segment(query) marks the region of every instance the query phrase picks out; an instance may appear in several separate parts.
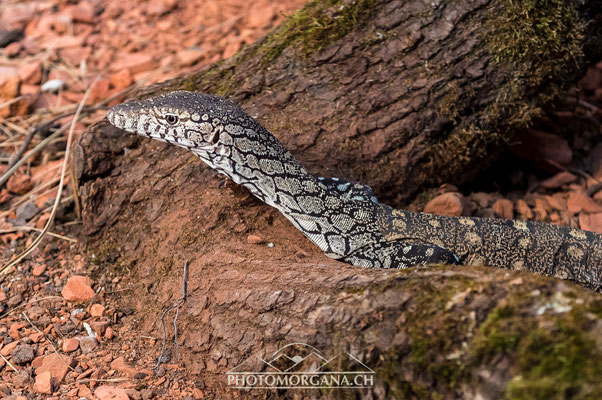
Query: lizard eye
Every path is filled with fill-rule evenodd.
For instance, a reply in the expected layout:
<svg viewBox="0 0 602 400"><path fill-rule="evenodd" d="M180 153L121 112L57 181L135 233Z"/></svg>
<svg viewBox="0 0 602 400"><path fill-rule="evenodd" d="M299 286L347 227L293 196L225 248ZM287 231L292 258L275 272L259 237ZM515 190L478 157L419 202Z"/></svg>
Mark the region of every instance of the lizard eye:
<svg viewBox="0 0 602 400"><path fill-rule="evenodd" d="M171 125L175 125L179 120L179 118L175 115L171 114L167 114L165 117L166 122Z"/></svg>

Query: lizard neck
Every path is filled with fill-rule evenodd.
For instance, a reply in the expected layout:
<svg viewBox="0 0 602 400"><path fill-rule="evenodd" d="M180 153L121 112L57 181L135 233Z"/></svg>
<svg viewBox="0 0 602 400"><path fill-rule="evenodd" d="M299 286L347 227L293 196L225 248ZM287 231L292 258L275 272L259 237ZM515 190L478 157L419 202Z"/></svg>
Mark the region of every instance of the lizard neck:
<svg viewBox="0 0 602 400"><path fill-rule="evenodd" d="M219 141L211 152L194 148L190 149L211 167L226 175L236 183L246 188L254 195L267 204L276 208L286 216L297 213L314 214L316 210L323 209L318 205L326 199L328 189L313 176L307 172L295 158L275 137L257 123L252 129L255 137L249 137L249 130L239 135L237 131L226 126L219 134Z"/></svg>
<svg viewBox="0 0 602 400"><path fill-rule="evenodd" d="M368 220L376 206L371 202L359 202L345 200L337 193L329 189L315 177L307 172L294 157L275 137L259 124L253 121L253 126L243 132L226 126L219 133L219 142L210 153L198 148L190 149L212 167L231 178L234 182L243 186L263 202L276 208L299 230L331 258L342 258L364 244L376 240L380 234L375 227L371 233L364 225L352 222Z"/></svg>

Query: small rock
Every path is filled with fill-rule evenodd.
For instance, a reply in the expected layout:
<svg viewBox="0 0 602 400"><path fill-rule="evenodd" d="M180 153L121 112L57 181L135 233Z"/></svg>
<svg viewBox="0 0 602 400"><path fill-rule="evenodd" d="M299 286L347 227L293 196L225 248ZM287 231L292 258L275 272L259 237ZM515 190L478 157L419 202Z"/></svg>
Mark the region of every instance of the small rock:
<svg viewBox="0 0 602 400"><path fill-rule="evenodd" d="M93 317L97 318L102 317L103 314L105 310L105 308L103 305L96 303L90 307L90 315Z"/></svg>
<svg viewBox="0 0 602 400"><path fill-rule="evenodd" d="M493 197L488 193L482 192L477 192L472 194L471 193L470 197L473 201L477 203L480 208L488 208L493 201Z"/></svg>
<svg viewBox="0 0 602 400"><path fill-rule="evenodd" d="M251 28L263 28L269 26L270 22L276 17L275 8L271 4L261 7L253 8L247 16L247 26Z"/></svg>
<svg viewBox="0 0 602 400"><path fill-rule="evenodd" d="M247 239L247 243L250 244L259 244L263 243L263 238L259 237L261 236L250 234L252 235L248 235Z"/></svg>
<svg viewBox="0 0 602 400"><path fill-rule="evenodd" d="M114 338L115 337L115 333L113 329L111 327L107 327L106 331L105 332L104 337L108 340L110 340Z"/></svg>
<svg viewBox="0 0 602 400"><path fill-rule="evenodd" d="M149 400L153 398L154 397L154 393L152 389L148 388L147 388L140 390L141 395L143 400Z"/></svg>
<svg viewBox="0 0 602 400"><path fill-rule="evenodd" d="M69 301L79 302L83 302L89 300L94 297L95 293L91 287L92 281L89 277L76 275L69 278L66 284L63 288L61 293L64 298Z"/></svg>
<svg viewBox="0 0 602 400"><path fill-rule="evenodd" d="M35 320L36 320L41 317L45 313L45 309L39 306L31 306L27 312L30 319Z"/></svg>
<svg viewBox="0 0 602 400"><path fill-rule="evenodd" d="M23 195L30 191L34 187L30 176L26 175L12 175L9 179L7 183L7 188L9 192L19 195Z"/></svg>
<svg viewBox="0 0 602 400"><path fill-rule="evenodd" d="M1 348L0 353L3 356L8 357L11 353L19 344L20 343L16 340L7 344L6 344Z"/></svg>
<svg viewBox="0 0 602 400"><path fill-rule="evenodd" d="M51 373L47 371L36 374L34 386L34 390L39 393L48 394L53 394L53 385Z"/></svg>
<svg viewBox="0 0 602 400"><path fill-rule="evenodd" d="M133 83L133 78L130 70L126 68L114 73L110 77L110 82L115 89L121 90L126 88Z"/></svg>
<svg viewBox="0 0 602 400"><path fill-rule="evenodd" d="M70 64L74 66L78 66L83 62L81 61L87 60L90 56L92 52L92 47L67 47L69 48L60 49L59 54L60 58L66 61Z"/></svg>
<svg viewBox="0 0 602 400"><path fill-rule="evenodd" d="M103 78L100 78L95 81L90 91L90 102L92 102L105 99L109 97L110 89L110 79L107 77Z"/></svg>
<svg viewBox="0 0 602 400"><path fill-rule="evenodd" d="M150 15L154 15L159 16L167 13L175 7L176 3L168 2L162 0L150 0L148 4L147 13Z"/></svg>
<svg viewBox="0 0 602 400"><path fill-rule="evenodd" d="M100 400L129 400L128 394L124 389L117 387L106 385L104 385L99 387L94 391L94 395Z"/></svg>
<svg viewBox="0 0 602 400"><path fill-rule="evenodd" d="M67 353L75 351L79 346L79 342L80 341L75 338L69 338L65 340L64 339L62 347L63 351Z"/></svg>
<svg viewBox="0 0 602 400"><path fill-rule="evenodd" d="M18 75L3 76L1 75L2 71L0 71L0 99L1 103L15 99L19 95L20 81ZM6 107L0 108L0 117L5 118L9 117L15 114L13 106L8 106Z"/></svg>
<svg viewBox="0 0 602 400"><path fill-rule="evenodd" d="M57 382L62 382L66 375L69 370L69 367L73 367L75 365L75 361L72 357L62 354L54 353L54 352L45 356L42 362L42 365L36 369L36 374L40 374L45 372L49 372L53 378L57 380Z"/></svg>
<svg viewBox="0 0 602 400"><path fill-rule="evenodd" d="M65 86L65 82L63 80L53 79L45 82L41 87L41 91L46 92L56 92L63 88Z"/></svg>
<svg viewBox="0 0 602 400"><path fill-rule="evenodd" d="M127 365L123 357L119 357L111 362L110 367L111 365L111 369L121 372L131 377L137 376L136 375L140 372L134 368Z"/></svg>
<svg viewBox="0 0 602 400"><path fill-rule="evenodd" d="M541 186L548 189L555 189L567 184L574 183L577 179L577 177L571 173L567 171L563 171L541 182L540 185Z"/></svg>
<svg viewBox="0 0 602 400"><path fill-rule="evenodd" d="M438 215L455 216L468 216L470 213L466 202L464 198L461 194L449 192L450 193L445 193L436 197L427 203L424 209L424 212Z"/></svg>
<svg viewBox="0 0 602 400"><path fill-rule="evenodd" d="M104 367L100 367L96 369L91 373L90 377L92 380L92 382L90 382L90 387L93 388L100 385L101 383L100 379L103 379L107 371L106 371Z"/></svg>
<svg viewBox="0 0 602 400"><path fill-rule="evenodd" d="M85 23L92 24L95 22L95 11L94 6L90 3L85 1L81 1L76 5L74 5L65 7L64 12L71 17L71 20Z"/></svg>
<svg viewBox="0 0 602 400"><path fill-rule="evenodd" d="M561 197L560 198L560 194L556 194L553 196L545 196L545 198L548 204L554 209L559 211L563 211L567 209L567 205L565 199Z"/></svg>
<svg viewBox="0 0 602 400"><path fill-rule="evenodd" d="M21 220L26 222L32 219L40 210L34 202L28 201L17 208L16 215L18 220Z"/></svg>
<svg viewBox="0 0 602 400"><path fill-rule="evenodd" d="M117 57L117 61L113 63L110 67L112 71L119 71L125 69L129 69L131 74L136 74L142 72L149 71L155 67L156 63L152 54L140 53L131 53L127 54L119 54Z"/></svg>
<svg viewBox="0 0 602 400"><path fill-rule="evenodd" d="M134 389L126 389L125 388L126 392L131 400L142 400L142 396L140 392Z"/></svg>
<svg viewBox="0 0 602 400"><path fill-rule="evenodd" d="M92 398L93 395L91 390L86 386L82 384L78 385L78 391L77 395L81 398L85 398L87 399ZM93 387L93 383L95 382L90 382L90 386Z"/></svg>
<svg viewBox="0 0 602 400"><path fill-rule="evenodd" d="M581 213L579 216L579 221L581 229L597 233L602 234L602 213L588 214Z"/></svg>
<svg viewBox="0 0 602 400"><path fill-rule="evenodd" d="M4 48L4 53L7 57L12 58L18 56L22 49L23 48L21 43L19 42L15 42L8 45Z"/></svg>
<svg viewBox="0 0 602 400"><path fill-rule="evenodd" d="M35 61L25 65L19 70L19 76L23 84L37 85L41 82L42 74L42 63L39 61Z"/></svg>
<svg viewBox="0 0 602 400"><path fill-rule="evenodd" d="M21 294L17 293L9 298L6 305L11 308L13 308L19 305L20 305L23 300L23 296Z"/></svg>
<svg viewBox="0 0 602 400"><path fill-rule="evenodd" d="M497 199L492 206L495 216L500 218L511 219L513 218L513 204L510 200L506 199Z"/></svg>
<svg viewBox="0 0 602 400"><path fill-rule="evenodd" d="M81 349L84 354L88 353L95 349L98 345L98 341L96 338L89 336L85 336L87 337L82 337L79 342L81 342L79 344Z"/></svg>
<svg viewBox="0 0 602 400"><path fill-rule="evenodd" d="M36 266L32 269L32 275L36 276L40 276L46 271L47 267L45 264L41 264Z"/></svg>
<svg viewBox="0 0 602 400"><path fill-rule="evenodd" d="M590 213L598 213L602 212L602 205L595 202L592 198L588 196L586 192L582 190L575 190L570 192L567 202L567 207L569 212L574 213L579 213L580 211L584 211Z"/></svg>
<svg viewBox="0 0 602 400"><path fill-rule="evenodd" d="M28 2L20 4L17 2L3 8L1 19L2 22L11 27L25 28L26 25L35 17L38 10L38 4L32 2Z"/></svg>
<svg viewBox="0 0 602 400"><path fill-rule="evenodd" d="M198 49L185 49L178 52L177 55L179 61L181 65L186 66L192 65L196 63L202 59L207 53L206 51Z"/></svg>
<svg viewBox="0 0 602 400"><path fill-rule="evenodd" d="M31 376L27 370L21 370L13 375L12 378L12 384L18 389L24 388L30 385L31 380Z"/></svg>
<svg viewBox="0 0 602 400"><path fill-rule="evenodd" d="M526 219L530 219L533 218L533 212L525 201L521 199L519 199L516 204L516 208L518 212L522 217Z"/></svg>
<svg viewBox="0 0 602 400"><path fill-rule="evenodd" d="M104 320L94 321L90 322L90 326L94 331L100 335L103 335L110 324L110 321L106 319L102 319Z"/></svg>
<svg viewBox="0 0 602 400"><path fill-rule="evenodd" d="M17 346L11 353L12 359L17 365L22 365L26 364L30 362L34 359L34 350L32 346L26 344L22 344Z"/></svg>

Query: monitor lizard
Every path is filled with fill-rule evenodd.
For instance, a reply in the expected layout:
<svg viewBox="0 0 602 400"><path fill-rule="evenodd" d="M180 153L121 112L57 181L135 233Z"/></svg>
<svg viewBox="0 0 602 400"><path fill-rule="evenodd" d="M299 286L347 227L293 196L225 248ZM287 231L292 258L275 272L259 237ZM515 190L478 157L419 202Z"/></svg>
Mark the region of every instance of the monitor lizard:
<svg viewBox="0 0 602 400"><path fill-rule="evenodd" d="M148 99L123 103L109 109L107 116L111 124L126 131L188 149L208 165L246 188L260 200L280 211L290 222L329 257L358 266L384 268L401 268L438 263L449 264L479 265L527 271L574 281L595 290L602 289L602 235L591 232L539 222L486 218L441 216L395 209L379 202L369 186L338 178L325 178L312 176L273 135L236 104L219 96L183 91L176 91Z"/></svg>

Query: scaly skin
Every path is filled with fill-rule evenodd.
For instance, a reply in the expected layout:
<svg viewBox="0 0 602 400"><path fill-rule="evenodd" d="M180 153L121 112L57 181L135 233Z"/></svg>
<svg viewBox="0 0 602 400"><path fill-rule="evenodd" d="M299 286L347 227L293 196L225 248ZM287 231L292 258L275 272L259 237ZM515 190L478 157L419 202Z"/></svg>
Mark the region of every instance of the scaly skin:
<svg viewBox="0 0 602 400"><path fill-rule="evenodd" d="M278 209L299 230L330 257L359 266L386 268L403 268L434 263L481 265L528 271L575 281L598 291L602 286L602 235L570 228L535 222L484 218L448 217L397 210L378 202L369 187L335 178L317 178L308 173L277 139L236 104L216 96L180 91L145 100L129 102L110 108L107 119L117 128L189 149L210 166L243 186L264 202Z"/></svg>

